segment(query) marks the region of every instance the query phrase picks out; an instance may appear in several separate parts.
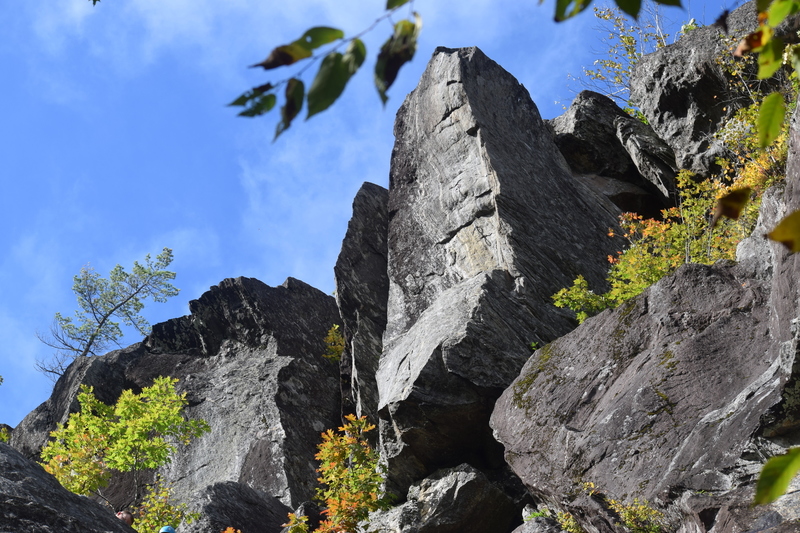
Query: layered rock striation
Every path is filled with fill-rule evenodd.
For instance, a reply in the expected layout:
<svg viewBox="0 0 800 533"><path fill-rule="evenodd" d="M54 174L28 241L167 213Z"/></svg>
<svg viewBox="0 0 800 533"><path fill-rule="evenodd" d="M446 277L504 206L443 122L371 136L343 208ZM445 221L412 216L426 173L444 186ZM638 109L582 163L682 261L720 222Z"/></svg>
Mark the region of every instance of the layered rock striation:
<svg viewBox="0 0 800 533"><path fill-rule="evenodd" d="M771 506L751 508L754 482L765 460L800 441L798 335L800 259L762 237L787 213L800 208L800 125L794 117L786 183L765 193L755 234L740 244L736 262L684 266L631 301L577 325L569 313L551 306L551 295L583 274L595 290L604 290L609 257L623 245L607 235L625 201L654 209L670 199L673 173L680 166L706 172L716 152L710 136L728 111L715 107L714 91L731 90L725 78L707 62L715 27L696 31L639 63L633 89L653 127L639 125L598 94L582 93L566 115L546 126L523 86L477 49L437 49L420 82L398 113L389 189L366 183L358 193L335 272L336 299L292 278L275 288L249 278L226 279L190 304L191 315L158 324L143 342L99 357L77 359L57 383L51 396L12 432L11 448L0 443L0 531L130 531L110 510L66 492L34 462L50 431L76 410L80 384L91 385L102 402L113 403L124 389L140 390L161 374L177 378L189 401L186 416L208 420L212 431L179 451L171 463L156 472L174 485L176 498L201 514L198 522L180 527L180 532L215 533L227 528L278 533L291 509L321 518L312 500L317 479L315 455L322 431L340 426L344 414L364 415L379 422L381 462L387 467L387 488L398 497L394 508L372 514L368 529L389 532L559 532L552 514L521 523L536 507L569 513L587 533L620 533L626 529L609 502L642 499L665 513L661 530L685 533L796 530L800 512L797 489ZM325 334L336 323L344 333L347 347L339 364L323 359ZM115 509L131 504L130 478L118 474L103 493ZM728 25L745 27L748 7L733 13ZM530 343L541 346L531 357Z"/></svg>
<svg viewBox="0 0 800 533"><path fill-rule="evenodd" d="M173 461L159 471L173 485L176 499L188 503L191 509L204 510L206 522L219 525L235 512L221 513L230 494L239 494L259 503L243 507L253 511L222 527L261 521L267 508L273 515L285 517L287 512L304 501L312 499L316 485L316 447L321 432L341 424L338 365L323 358L325 334L332 324L340 323L335 299L291 277L281 286L272 288L250 277L225 280L189 304L192 315L155 325L152 334L143 342L101 357L79 358L56 384L53 396L23 420L13 433L12 444L30 457L35 457L57 422L63 422L76 407L75 396L81 383L93 386L99 399L112 404L123 389L140 390L161 374L179 378L178 390L187 393L186 417L206 419L212 431L188 446L182 446ZM124 476L114 477L104 494L116 508L131 504L132 497ZM184 531L203 531L203 521Z"/></svg>
<svg viewBox="0 0 800 533"><path fill-rule="evenodd" d="M582 273L594 287L603 287L608 255L619 249L621 242L607 236L608 229L616 226L616 208L575 180L527 92L514 78L476 48L454 49L437 48L419 84L398 111L390 177L389 216L389 291L384 349L377 375L383 456L389 464L389 482L401 496L411 484L436 470L465 462L489 470L503 463L489 431L488 418L495 400L528 358L530 342L548 342L573 328L574 320L551 304L550 296Z"/></svg>
<svg viewBox="0 0 800 533"><path fill-rule="evenodd" d="M45 472L42 467L26 458L21 453L4 443L0 443L0 530L15 533L133 533L133 529L125 524L106 508L98 503L72 493L63 488L55 478Z"/></svg>

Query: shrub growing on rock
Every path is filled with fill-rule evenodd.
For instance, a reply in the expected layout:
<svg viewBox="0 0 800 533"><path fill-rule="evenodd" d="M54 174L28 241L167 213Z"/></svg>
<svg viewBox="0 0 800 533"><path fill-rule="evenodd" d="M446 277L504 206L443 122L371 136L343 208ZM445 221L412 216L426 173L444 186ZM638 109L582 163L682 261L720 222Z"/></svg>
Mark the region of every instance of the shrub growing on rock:
<svg viewBox="0 0 800 533"><path fill-rule="evenodd" d="M321 476L317 479L323 486L317 489L316 498L327 506L323 513L327 518L313 532L318 533L334 533L355 531L358 522L367 519L369 512L388 507L390 503L380 490L384 480L384 475L378 463L379 457L377 451L372 449L364 435L375 428L374 424L369 424L366 417L357 418L352 414L346 416L347 423L336 433L330 429L323 433L316 459L320 461L320 466L317 471ZM289 533L308 533L307 517L289 513L289 522L284 526L289 528Z"/></svg>

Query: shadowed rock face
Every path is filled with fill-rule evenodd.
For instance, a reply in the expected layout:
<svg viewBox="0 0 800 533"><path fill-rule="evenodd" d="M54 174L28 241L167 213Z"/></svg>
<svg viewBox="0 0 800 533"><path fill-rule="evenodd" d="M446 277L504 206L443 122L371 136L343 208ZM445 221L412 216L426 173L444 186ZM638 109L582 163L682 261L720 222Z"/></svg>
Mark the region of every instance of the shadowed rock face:
<svg viewBox="0 0 800 533"><path fill-rule="evenodd" d="M112 510L86 498L72 493L63 488L55 478L45 472L42 467L26 458L16 450L0 442L0 531L18 533L130 533L135 531L117 518Z"/></svg>
<svg viewBox="0 0 800 533"><path fill-rule="evenodd" d="M658 217L661 209L674 205L674 179L676 172L673 152L655 134L650 127L624 113L609 97L590 91L581 91L564 114L548 122L554 133L555 142L571 169L575 178L585 184L598 194L607 198L623 211L635 212L648 217Z"/></svg>
<svg viewBox="0 0 800 533"><path fill-rule="evenodd" d="M488 415L498 394L513 379L529 354L528 343L551 340L573 328L574 321L550 303L550 296L582 273L594 287L603 287L608 257L622 244L606 235L609 227L616 227L616 208L575 181L527 92L514 78L475 48L455 50L438 48L419 83L398 112L390 178L389 213L389 292L387 329L378 374L382 446L389 465L389 480L402 495L410 483L437 469L466 462L484 469L501 465L500 453L488 430Z"/></svg>
<svg viewBox="0 0 800 533"><path fill-rule="evenodd" d="M495 533L509 530L514 518L514 506L510 499L479 471L467 464L438 471L422 481L414 484L410 489L405 503L388 511L381 511L370 514L369 529L375 533L458 533L468 531L472 533Z"/></svg>
<svg viewBox="0 0 800 533"><path fill-rule="evenodd" d="M315 455L321 432L341 424L338 366L322 358L325 332L340 318L333 298L291 277L282 286L273 288L251 278L227 279L190 304L192 315L153 326L153 332L143 343L99 357L81 358L72 364L56 386L53 396L24 420L15 431L12 444L35 456L57 421L65 421L70 410L78 409L74 399L80 383L92 384L101 400L112 403L123 389L140 390L161 375L179 378L178 391L186 392L189 403L184 414L189 418L203 418L211 425L211 432L179 451L173 461L160 471L175 487L176 498L193 506L214 506L212 499L227 491L207 488L223 483L238 483L241 491L255 490L265 500L276 499L290 507L312 498L316 486ZM105 493L116 505L129 504L131 496L122 478L114 478ZM203 502L196 500L204 490Z"/></svg>
<svg viewBox="0 0 800 533"><path fill-rule="evenodd" d="M388 191L382 187L365 182L353 201L353 212L334 271L336 282L336 297L342 319L346 344L341 363L342 383L342 415L353 413L359 416L367 416L372 423L377 422L378 393L375 375L382 350L382 336L386 326L386 308L389 284L387 271Z"/></svg>

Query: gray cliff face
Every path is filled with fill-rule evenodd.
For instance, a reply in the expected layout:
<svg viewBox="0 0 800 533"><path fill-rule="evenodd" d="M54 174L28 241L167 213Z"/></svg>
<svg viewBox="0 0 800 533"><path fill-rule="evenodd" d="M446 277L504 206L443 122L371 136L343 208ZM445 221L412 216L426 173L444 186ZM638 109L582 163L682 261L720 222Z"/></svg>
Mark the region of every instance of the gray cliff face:
<svg viewBox="0 0 800 533"><path fill-rule="evenodd" d="M4 443L0 443L0 531L18 533L133 533L133 529L125 524L109 510L100 504L72 493L63 488L55 478L45 472L41 466L26 458L19 452Z"/></svg>
<svg viewBox="0 0 800 533"><path fill-rule="evenodd" d="M706 171L715 149L709 138L725 114L712 96L728 88L726 78L708 64L713 28L700 29L639 63L634 90L654 128L644 128L597 95L582 93L568 113L545 126L523 86L477 49L437 49L417 89L407 98L397 117L389 190L367 183L358 192L335 271L336 299L292 278L276 288L248 278L227 279L190 303L191 315L158 324L144 341L103 356L77 359L56 384L52 396L12 430L11 448L0 443L0 532L132 531L104 507L66 492L31 459L36 459L50 432L78 408L76 397L81 384L91 385L102 402L113 403L124 389L140 390L161 375L176 377L189 402L185 415L207 420L213 431L179 450L172 462L156 472L174 484L176 497L202 516L179 532L216 533L226 528L279 533L290 509L322 518L312 500L317 481L315 455L322 431L340 426L342 414L362 414L379 423L381 461L387 468L387 489L398 497L394 508L373 513L363 529L381 532L557 533L561 529L551 516L522 522L535 508L570 512L587 533L621 533L625 530L604 497L625 501L645 498L665 513L664 532L690 533L791 532L800 524L800 480L774 505L751 507L755 481L766 459L800 442L800 322L800 256L763 237L785 214L800 208L800 115L793 118L786 182L764 193L757 229L737 249L737 262L684 266L631 301L577 325L566 311L552 307L550 296L582 273L595 290L604 290L608 256L623 248L619 238L609 238L622 198L654 209L670 196L675 164ZM347 348L339 365L322 358L325 334L333 324L341 325ZM131 476L116 475L104 494L116 509L131 504ZM731 28L745 28L748 6L731 14ZM581 482L595 482L598 493L581 491ZM530 342L541 347L531 356Z"/></svg>
<svg viewBox="0 0 800 533"><path fill-rule="evenodd" d="M261 499L284 514L292 507L312 498L316 484L316 447L321 431L341 425L338 365L322 358L325 332L340 320L334 299L291 277L282 286L273 288L251 278L227 279L190 304L192 315L154 326L152 334L144 342L105 356L78 359L58 382L53 397L26 418L15 431L12 444L34 457L57 421L65 420L70 410L78 409L74 399L80 382L94 385L98 397L111 404L125 387L137 390L150 385L155 377L163 375L179 378L178 391L186 391L189 404L185 410L186 417L206 419L212 431L179 451L173 461L160 470L167 480L174 484L176 499L210 512L224 506L215 495L257 493ZM104 493L118 507L130 504L131 495L124 477L114 479ZM253 516L241 516L238 523L259 520L258 505L252 505ZM216 524L221 521L211 516L207 518Z"/></svg>
<svg viewBox="0 0 800 533"><path fill-rule="evenodd" d="M768 522L775 526L800 518L797 495L789 494L774 505L750 509L755 480L765 459L800 442L800 412L797 406L799 293L800 263L795 255L789 256L781 245L764 240L759 230L739 246L739 264L719 263L713 266L686 265L623 306L590 319L574 331L536 352L497 403L490 423L505 448L507 461L533 494L555 506L578 480L595 482L609 497L645 497L668 509L671 528L686 531L748 531ZM795 115L785 191L776 188L766 195L758 228L771 227L783 213L800 206L796 190L800 181L800 129ZM588 522L614 522L603 509L595 509L578 499L568 503Z"/></svg>
<svg viewBox="0 0 800 533"><path fill-rule="evenodd" d="M387 271L388 191L382 187L365 182L353 201L353 212L334 271L336 283L336 297L343 323L346 345L341 364L342 384L342 405L343 415L351 413L377 421L378 392L375 377L380 356L383 350L382 338L386 325L386 310L389 283Z"/></svg>
<svg viewBox="0 0 800 533"><path fill-rule="evenodd" d="M438 48L416 88L398 111L390 175L389 270L390 281L388 341L410 329L419 316L443 291L471 277L494 270L504 270L542 302L581 273L596 287L604 285L605 265L591 262L619 244L601 237L616 224L617 209L601 203L574 179L526 90L509 74L474 47L456 50ZM561 221L579 213L586 222L578 227L568 226Z"/></svg>
<svg viewBox="0 0 800 533"><path fill-rule="evenodd" d="M482 469L501 465L500 456L488 430L488 415L498 394L512 380L527 357L530 342L547 342L570 330L575 322L551 304L550 296L582 273L594 287L603 287L608 256L622 244L606 235L609 227L616 227L615 210L573 178L527 92L513 77L475 48L455 50L437 48L416 90L409 95L398 113L390 178L389 213L389 297L384 349L377 374L383 455L388 462L390 484L401 495L411 483L440 468L467 462Z"/></svg>

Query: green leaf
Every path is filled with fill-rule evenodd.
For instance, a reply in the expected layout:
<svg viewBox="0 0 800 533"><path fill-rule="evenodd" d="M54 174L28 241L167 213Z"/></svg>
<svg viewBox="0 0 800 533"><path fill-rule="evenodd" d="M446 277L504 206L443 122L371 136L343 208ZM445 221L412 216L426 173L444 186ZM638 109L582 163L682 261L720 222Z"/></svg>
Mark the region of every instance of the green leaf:
<svg viewBox="0 0 800 533"><path fill-rule="evenodd" d="M267 94L256 98L255 98L247 109L239 113L238 116L249 117L253 117L261 115L270 111L274 106L277 100L276 95L274 94Z"/></svg>
<svg viewBox="0 0 800 533"><path fill-rule="evenodd" d="M387 10L389 10L394 9L406 4L410 0L387 0L386 9Z"/></svg>
<svg viewBox="0 0 800 533"><path fill-rule="evenodd" d="M756 3L756 9L758 13L762 13L767 12L768 9L773 0L757 0Z"/></svg>
<svg viewBox="0 0 800 533"><path fill-rule="evenodd" d="M381 99L384 105L388 99L386 92L394 82L401 67L413 58L416 50L417 40L422 24L420 16L414 12L415 21L402 20L395 24L393 34L383 45L377 59L375 70L375 83Z"/></svg>
<svg viewBox="0 0 800 533"><path fill-rule="evenodd" d="M790 253L797 253L800 249L800 210L793 212L785 217L767 236L769 238L786 246Z"/></svg>
<svg viewBox="0 0 800 533"><path fill-rule="evenodd" d="M759 146L763 148L771 144L777 138L780 133L785 114L785 106L782 95L776 92L767 96L762 102L758 119L758 132Z"/></svg>
<svg viewBox="0 0 800 533"><path fill-rule="evenodd" d="M785 493L792 479L800 469L800 448L792 448L785 454L771 458L764 466L762 470L757 484L754 502L757 505L769 503L774 501Z"/></svg>
<svg viewBox="0 0 800 533"><path fill-rule="evenodd" d="M782 57L784 45L781 39L774 36L763 45L759 51L758 61L759 65L758 78L763 80L770 77L782 66Z"/></svg>
<svg viewBox="0 0 800 533"><path fill-rule="evenodd" d="M617 5L621 10L629 15L634 18L636 18L641 8L641 0L616 0Z"/></svg>
<svg viewBox="0 0 800 533"><path fill-rule="evenodd" d="M302 108L303 100L305 95L303 82L297 78L292 78L287 82L287 86L285 91L286 101L285 105L281 109L282 120L278 123L274 140L278 138L285 130L289 128L293 119L298 115Z"/></svg>
<svg viewBox="0 0 800 533"><path fill-rule="evenodd" d="M271 83L267 83L267 84L254 88L251 90L244 93L227 106L246 106L248 103L264 93L274 88Z"/></svg>
<svg viewBox="0 0 800 533"><path fill-rule="evenodd" d="M289 65L311 56L311 50L302 42L296 41L288 45L284 45L277 47L271 51L270 55L264 61L250 66L250 68L261 67L267 70Z"/></svg>
<svg viewBox="0 0 800 533"><path fill-rule="evenodd" d="M800 3L796 0L773 0L768 9L768 22L770 26L777 27L788 16L792 15L800 10Z"/></svg>
<svg viewBox="0 0 800 533"><path fill-rule="evenodd" d="M295 44L304 47L309 51L342 38L344 38L344 31L330 27L313 27L306 31L303 36L292 44Z"/></svg>
<svg viewBox="0 0 800 533"><path fill-rule="evenodd" d="M578 14L588 8L591 3L591 0L557 0L556 9L555 21L560 22L568 19ZM620 7L622 8L621 4L617 2ZM635 0L626 0L630 2Z"/></svg>
<svg viewBox="0 0 800 533"><path fill-rule="evenodd" d="M656 3L664 5L681 7L682 5L680 0L654 0L657 2Z"/></svg>
<svg viewBox="0 0 800 533"><path fill-rule="evenodd" d="M361 40L355 39L350 45L344 55L334 52L325 57L308 93L308 112L307 119L316 114L326 109L340 96L349 80L362 64L366 55L366 48Z"/></svg>

